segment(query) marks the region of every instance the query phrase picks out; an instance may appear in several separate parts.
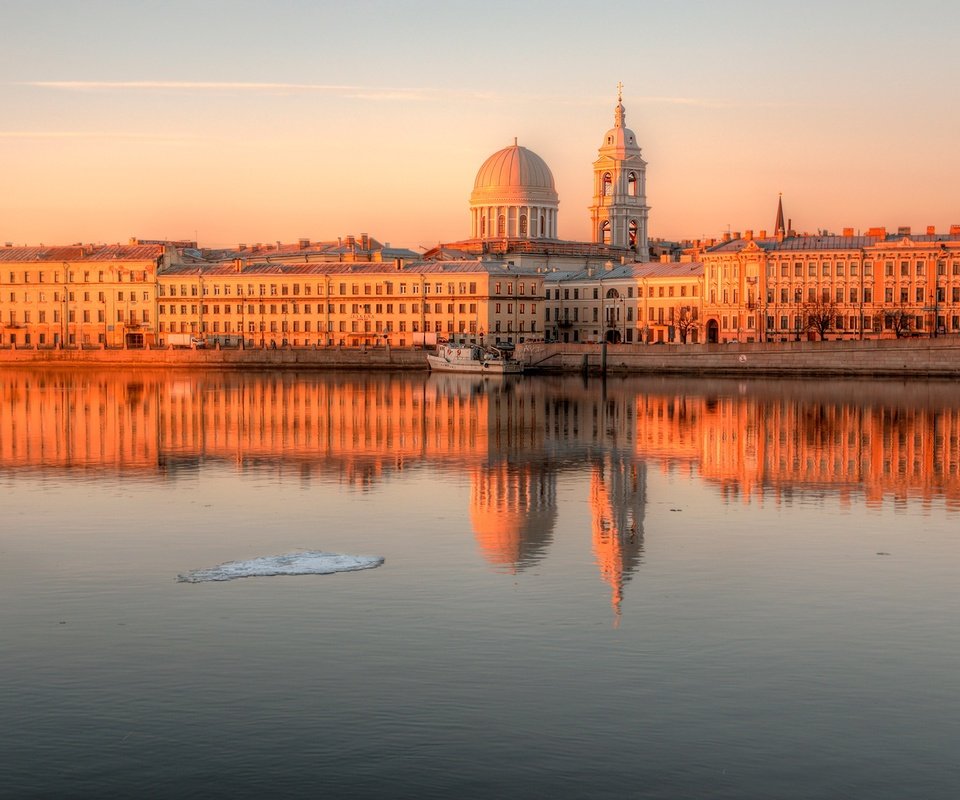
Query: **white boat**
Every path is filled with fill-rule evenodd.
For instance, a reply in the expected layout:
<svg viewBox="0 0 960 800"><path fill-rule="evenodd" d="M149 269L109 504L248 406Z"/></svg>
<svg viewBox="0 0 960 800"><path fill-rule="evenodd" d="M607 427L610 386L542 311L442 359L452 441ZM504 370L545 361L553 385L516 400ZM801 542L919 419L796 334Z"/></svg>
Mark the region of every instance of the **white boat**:
<svg viewBox="0 0 960 800"><path fill-rule="evenodd" d="M523 370L523 363L509 356L506 351L497 347L464 344L458 345L454 343L439 343L435 354L428 354L427 359L431 370L436 371L488 374L520 374Z"/></svg>

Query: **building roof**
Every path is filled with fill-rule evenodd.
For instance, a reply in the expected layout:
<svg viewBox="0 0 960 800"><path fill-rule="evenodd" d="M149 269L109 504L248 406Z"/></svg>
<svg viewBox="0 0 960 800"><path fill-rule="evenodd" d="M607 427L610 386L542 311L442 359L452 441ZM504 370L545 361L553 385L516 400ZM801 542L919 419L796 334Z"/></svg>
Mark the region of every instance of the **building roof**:
<svg viewBox="0 0 960 800"><path fill-rule="evenodd" d="M831 234L792 236L786 237L781 240L777 237L755 238L750 239L738 238L709 247L706 252L713 253L733 253L741 251L752 243L761 249L767 251L807 251L850 250L873 247L880 245L895 245L900 243L917 244L960 242L960 233L920 234L896 233L885 233L881 235L840 236Z"/></svg>
<svg viewBox="0 0 960 800"><path fill-rule="evenodd" d="M155 260L164 254L165 249L163 245L156 244L146 245L128 245L78 244L65 246L0 247L0 262L11 263L49 263L54 264L66 262L85 261L101 262L122 260L129 261L140 261Z"/></svg>
<svg viewBox="0 0 960 800"><path fill-rule="evenodd" d="M209 264L180 264L172 265L161 272L160 278L184 277L201 275L205 277L222 276L264 276L275 275L298 276L336 275L379 276L392 274L400 278L411 275L462 274L472 273L505 274L533 277L538 273L527 270L517 270L505 262L476 259L468 260L415 262L398 267L387 262L334 262L282 263L245 261L238 267L236 263L224 262Z"/></svg>

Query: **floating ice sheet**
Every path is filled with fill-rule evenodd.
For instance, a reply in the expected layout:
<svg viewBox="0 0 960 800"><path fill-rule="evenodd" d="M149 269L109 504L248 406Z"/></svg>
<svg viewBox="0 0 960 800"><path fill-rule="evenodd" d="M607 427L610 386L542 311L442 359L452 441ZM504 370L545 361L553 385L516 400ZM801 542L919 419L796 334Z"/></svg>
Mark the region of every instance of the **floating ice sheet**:
<svg viewBox="0 0 960 800"><path fill-rule="evenodd" d="M227 581L238 578L264 576L320 574L327 574L375 568L384 563L384 558L379 556L360 556L313 551L303 551L287 554L257 558L243 561L229 562L208 568L194 570L178 575L178 581L187 582Z"/></svg>

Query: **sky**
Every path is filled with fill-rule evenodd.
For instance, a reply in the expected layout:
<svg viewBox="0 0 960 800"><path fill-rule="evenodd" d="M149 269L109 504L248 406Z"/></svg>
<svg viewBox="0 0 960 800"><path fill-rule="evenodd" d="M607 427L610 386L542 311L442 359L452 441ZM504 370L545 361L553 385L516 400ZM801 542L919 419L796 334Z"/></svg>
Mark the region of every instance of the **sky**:
<svg viewBox="0 0 960 800"><path fill-rule="evenodd" d="M0 241L19 243L125 242L128 238L197 238L203 247L369 234L384 242L415 249L470 236L469 197L477 171L488 156L517 139L551 166L560 198L559 236L570 240L588 240L593 160L613 117L620 80L627 119L646 158L650 237L671 239L719 236L726 230L772 229L781 191L786 215L800 231L957 225L960 178L960 58L956 45L960 6L955 0L790 2L739 0L611 0L607 2L335 0L0 0Z"/></svg>

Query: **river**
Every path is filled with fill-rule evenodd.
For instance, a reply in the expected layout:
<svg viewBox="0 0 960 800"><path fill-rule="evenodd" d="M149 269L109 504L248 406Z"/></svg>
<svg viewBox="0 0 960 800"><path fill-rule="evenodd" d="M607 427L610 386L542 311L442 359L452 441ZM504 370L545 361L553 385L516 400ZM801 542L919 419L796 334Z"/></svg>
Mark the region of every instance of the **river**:
<svg viewBox="0 0 960 800"><path fill-rule="evenodd" d="M4 650L0 675L0 796L13 797L810 798L954 798L960 782L956 745L960 740L960 402L955 383L561 378L478 379L458 376L4 369L0 378L0 614ZM192 569L304 550L382 557L384 565L358 572L184 584L176 578Z"/></svg>

